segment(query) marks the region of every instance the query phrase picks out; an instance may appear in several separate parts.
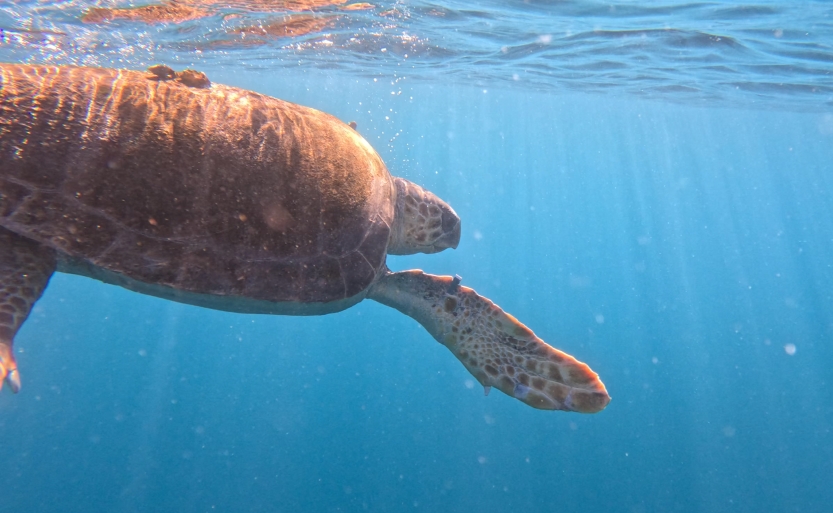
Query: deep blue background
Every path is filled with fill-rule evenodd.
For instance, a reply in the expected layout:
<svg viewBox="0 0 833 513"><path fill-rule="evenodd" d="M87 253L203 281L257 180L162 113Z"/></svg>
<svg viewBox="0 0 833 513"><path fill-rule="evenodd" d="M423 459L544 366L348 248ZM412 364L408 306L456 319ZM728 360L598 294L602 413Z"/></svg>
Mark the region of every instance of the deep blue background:
<svg viewBox="0 0 833 513"><path fill-rule="evenodd" d="M24 387L20 395L0 394L0 459L3 463L1 512L418 511L456 512L549 511L567 512L824 511L832 503L833 449L833 257L833 115L686 106L597 95L571 96L403 81L359 80L338 75L264 76L218 68L209 77L320 108L357 124L394 173L422 184L450 202L463 219L464 238L456 252L389 259L390 268L455 274L531 327L541 338L584 361L600 374L613 398L607 410L593 416L534 410L495 391L486 398L459 362L411 319L372 301L333 316L306 318L235 315L165 302L78 277L56 275L17 340Z"/></svg>

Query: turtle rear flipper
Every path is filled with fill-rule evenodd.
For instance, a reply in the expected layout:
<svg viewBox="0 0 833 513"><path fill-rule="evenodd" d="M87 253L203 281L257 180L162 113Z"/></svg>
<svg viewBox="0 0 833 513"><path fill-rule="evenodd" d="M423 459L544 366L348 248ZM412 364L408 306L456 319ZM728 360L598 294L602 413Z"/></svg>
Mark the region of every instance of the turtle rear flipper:
<svg viewBox="0 0 833 513"><path fill-rule="evenodd" d="M585 364L547 344L516 319L470 288L459 285L459 278L426 274L419 270L385 274L370 289L368 297L399 310L421 323L435 339L450 349L487 391L493 386L535 408L593 413L600 411L608 404L610 398L598 375Z"/></svg>
<svg viewBox="0 0 833 513"><path fill-rule="evenodd" d="M0 390L5 380L16 394L21 385L13 350L14 337L22 324L29 314L33 305L40 297L56 267L56 259L54 250L13 233L0 227Z"/></svg>

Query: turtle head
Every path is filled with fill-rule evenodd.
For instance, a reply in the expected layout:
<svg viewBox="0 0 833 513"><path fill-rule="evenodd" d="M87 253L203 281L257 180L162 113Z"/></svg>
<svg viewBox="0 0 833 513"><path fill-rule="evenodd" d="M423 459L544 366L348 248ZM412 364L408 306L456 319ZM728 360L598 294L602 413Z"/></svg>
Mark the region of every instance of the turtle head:
<svg viewBox="0 0 833 513"><path fill-rule="evenodd" d="M409 181L401 178L394 178L396 194L395 216L388 248L388 254L401 255L420 253L435 253L448 248L456 248L460 239L460 218L449 205L432 193Z"/></svg>

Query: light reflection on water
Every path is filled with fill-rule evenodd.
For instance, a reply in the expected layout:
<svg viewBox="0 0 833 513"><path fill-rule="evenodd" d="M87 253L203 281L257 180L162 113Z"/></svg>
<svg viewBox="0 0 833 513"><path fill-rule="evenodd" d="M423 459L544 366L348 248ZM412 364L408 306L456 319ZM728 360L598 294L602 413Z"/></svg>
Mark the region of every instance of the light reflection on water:
<svg viewBox="0 0 833 513"><path fill-rule="evenodd" d="M0 60L136 67L159 63L190 65L211 69L228 64L262 70L317 68L364 76L406 76L413 79L444 80L526 89L565 90L632 95L678 102L811 109L833 104L833 6L826 2L789 3L765 2L733 4L671 2L656 6L652 3L564 1L560 2L348 2L344 0L247 1L225 2L192 0L133 6L123 2L98 3L74 0L57 4L27 1L0 6L0 25L4 32Z"/></svg>

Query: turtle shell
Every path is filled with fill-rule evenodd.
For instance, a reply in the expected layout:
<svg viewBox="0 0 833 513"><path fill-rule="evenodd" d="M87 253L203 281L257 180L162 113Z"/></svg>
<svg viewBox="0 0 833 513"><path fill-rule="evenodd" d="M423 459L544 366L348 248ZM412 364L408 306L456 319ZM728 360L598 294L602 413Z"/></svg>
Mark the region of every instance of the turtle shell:
<svg viewBox="0 0 833 513"><path fill-rule="evenodd" d="M225 296L277 302L330 302L362 294L383 268L394 211L395 188L384 164L372 147L350 126L325 113L241 89L217 85L204 89L140 72L78 67L46 67L2 64L0 68L0 207L0 226L57 249L70 267L102 270L144 283L202 295Z"/></svg>

